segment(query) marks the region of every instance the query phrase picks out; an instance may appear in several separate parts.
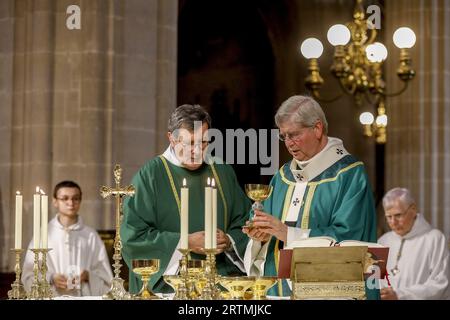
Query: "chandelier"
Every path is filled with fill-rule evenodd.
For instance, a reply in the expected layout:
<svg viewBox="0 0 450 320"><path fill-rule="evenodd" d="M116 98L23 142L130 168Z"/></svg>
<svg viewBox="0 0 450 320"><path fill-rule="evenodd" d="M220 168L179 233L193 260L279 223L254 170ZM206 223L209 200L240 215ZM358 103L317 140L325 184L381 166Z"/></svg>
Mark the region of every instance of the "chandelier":
<svg viewBox="0 0 450 320"><path fill-rule="evenodd" d="M319 39L309 38L303 41L301 45L301 53L308 61L308 74L305 80L305 86L318 101L325 102L332 102L347 94L353 96L357 106L368 104L377 108L376 119L371 112L363 112L360 117L360 121L364 128L364 136L374 136L377 143L382 144L386 143L386 130L388 117L386 113L385 98L399 95L407 89L409 81L414 78L415 72L411 66L411 58L408 51L415 44L416 38L414 33L410 28L404 27L399 28L394 32L393 39L394 43L400 50L400 62L397 70L397 74L403 85L399 91L390 93L386 91L385 82L383 76L383 62L387 57L388 51L382 43L376 41L377 33L376 25L370 19L366 19L362 0L356 0L353 16L353 21L346 24L337 24L329 28L327 35L328 40L335 48L332 64L330 70L333 75L338 81L342 91L338 96L331 98L325 98L320 95L320 89L324 82L319 71L318 58L323 54L323 46Z"/></svg>

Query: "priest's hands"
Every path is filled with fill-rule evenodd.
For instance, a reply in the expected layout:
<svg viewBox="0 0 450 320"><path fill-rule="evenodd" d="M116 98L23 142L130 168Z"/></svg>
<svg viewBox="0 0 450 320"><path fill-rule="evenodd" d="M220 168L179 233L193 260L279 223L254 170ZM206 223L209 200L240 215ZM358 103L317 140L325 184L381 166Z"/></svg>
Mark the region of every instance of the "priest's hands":
<svg viewBox="0 0 450 320"><path fill-rule="evenodd" d="M205 240L205 231L200 231L189 234L188 239L188 245L192 252L199 254L205 254L204 250ZM217 250L221 253L227 249L231 244L230 240L223 230L217 229Z"/></svg>
<svg viewBox="0 0 450 320"><path fill-rule="evenodd" d="M270 240L271 235L263 231L259 228L253 227L255 226L249 227L247 226L250 222L251 221L247 221L246 226L244 226L242 229L243 233L247 234L251 239L262 242L266 242Z"/></svg>
<svg viewBox="0 0 450 320"><path fill-rule="evenodd" d="M254 210L255 214L253 218L253 226L260 231L262 231L267 234L274 236L281 241L286 242L287 240L287 232L288 228L285 224L275 217L271 215L264 212L258 210Z"/></svg>
<svg viewBox="0 0 450 320"><path fill-rule="evenodd" d="M203 248L205 243L205 232L203 231L198 231L200 232L196 232L189 234L188 239L188 245L192 252L199 254L204 254Z"/></svg>
<svg viewBox="0 0 450 320"><path fill-rule="evenodd" d="M231 244L231 242L229 238L225 233L225 232L219 229L217 229L217 235L216 233L217 239L217 247L218 253L221 253L228 249Z"/></svg>
<svg viewBox="0 0 450 320"><path fill-rule="evenodd" d="M380 291L381 299L384 300L398 300L398 298L395 292L392 287L388 287L386 288L382 288Z"/></svg>

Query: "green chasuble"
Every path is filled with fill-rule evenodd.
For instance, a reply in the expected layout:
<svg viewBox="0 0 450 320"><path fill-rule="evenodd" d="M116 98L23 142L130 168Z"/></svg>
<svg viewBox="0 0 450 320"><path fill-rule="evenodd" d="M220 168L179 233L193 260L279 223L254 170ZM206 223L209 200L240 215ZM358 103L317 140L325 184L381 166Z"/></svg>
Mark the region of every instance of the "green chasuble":
<svg viewBox="0 0 450 320"><path fill-rule="evenodd" d="M241 229L248 217L251 204L239 185L232 167L226 164L202 165L199 169L192 171L175 165L161 156L151 160L142 167L132 179L132 183L136 189L135 197L129 197L124 200L124 215L121 227L121 235L123 246L123 256L130 269L130 292L134 293L140 290L141 282L132 271L131 264L131 259L148 259L155 258L160 259L160 271L151 277L150 288L156 292L171 292L172 290L164 281L162 277L179 242L180 236L180 210L179 206L180 190L183 178L186 178L189 191L189 233L204 231L204 192L208 176L215 179L218 188L217 211L217 228L222 230L234 239L239 257L243 258L248 239ZM216 258L218 273L225 275L241 275L242 271L222 252ZM191 254L193 259L205 259L204 255Z"/></svg>
<svg viewBox="0 0 450 320"><path fill-rule="evenodd" d="M309 237L322 236L330 236L339 241L350 239L371 242L376 242L376 214L371 189L363 163L358 161L353 156L346 154L307 183L303 198L299 203L299 213L295 228L310 229ZM272 214L284 222L291 202L296 182L291 169L291 161L283 166L271 180L273 190L270 197L263 203L265 212ZM264 274L268 276L277 275L279 251L283 244L276 238L272 237L268 249L264 267ZM281 280L269 291L269 295L289 296L291 292L285 280ZM374 298L373 293L367 291L368 298Z"/></svg>

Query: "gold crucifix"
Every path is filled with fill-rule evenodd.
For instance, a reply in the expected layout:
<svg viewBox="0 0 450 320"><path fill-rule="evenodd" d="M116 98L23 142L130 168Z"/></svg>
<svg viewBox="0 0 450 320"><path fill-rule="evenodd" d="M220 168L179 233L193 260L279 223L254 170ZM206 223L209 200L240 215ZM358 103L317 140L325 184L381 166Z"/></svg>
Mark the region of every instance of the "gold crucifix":
<svg viewBox="0 0 450 320"><path fill-rule="evenodd" d="M109 292L102 297L105 299L116 299L114 300L130 299L130 294L124 289L123 284L124 280L120 278L120 269L122 265L120 262L122 258L121 254L122 244L120 236L120 229L122 214L122 201L124 196L134 196L135 192L134 186L130 185L125 187L121 187L122 170L120 165L116 165L114 169L115 188L103 186L100 189L100 193L103 198L107 198L109 196L114 196L116 204L116 218L115 231L116 231L114 243L114 253L113 258L114 262L113 266L115 275L113 279L111 288Z"/></svg>

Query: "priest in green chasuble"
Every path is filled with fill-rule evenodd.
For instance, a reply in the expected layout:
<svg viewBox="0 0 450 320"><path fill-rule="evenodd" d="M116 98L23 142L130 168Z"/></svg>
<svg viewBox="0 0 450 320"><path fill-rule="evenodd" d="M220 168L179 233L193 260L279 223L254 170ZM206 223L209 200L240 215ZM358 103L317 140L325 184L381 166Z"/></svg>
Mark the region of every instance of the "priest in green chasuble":
<svg viewBox="0 0 450 320"><path fill-rule="evenodd" d="M243 232L250 237L244 260L247 275L277 275L280 249L291 241L310 237L323 236L333 237L336 241L349 240L357 240L376 243L376 215L372 192L363 163L357 160L346 151L341 140L327 136L327 120L319 104L308 96L293 96L284 102L277 111L275 121L280 131L279 138L284 142L293 159L282 166L271 180L272 192L269 198L263 202L264 211L255 211L253 217L253 228L243 228ZM271 288L269 295L289 296L291 292L288 280L280 280L277 285ZM367 291L369 297L373 297L373 292Z"/></svg>
<svg viewBox="0 0 450 320"><path fill-rule="evenodd" d="M177 250L180 246L180 189L185 178L189 189L189 227L188 244L193 259L204 259L205 235L205 192L204 192L208 178L214 178L217 188L217 248L221 254L216 255L217 270L220 275L244 275L243 258L248 239L241 229L248 217L251 204L239 185L232 167L226 164L220 164L204 160L208 143L205 133L211 125L211 117L200 105L182 105L173 112L169 120L168 132L169 146L163 154L148 161L136 174L132 180L137 192L134 197L126 198L123 206L124 216L120 232L123 244L123 256L130 269L130 292L134 293L140 290L140 279L131 271L131 259L160 259L160 270L150 280L150 288L155 292L169 292L173 290L163 281L163 275L177 275L181 253Z"/></svg>

